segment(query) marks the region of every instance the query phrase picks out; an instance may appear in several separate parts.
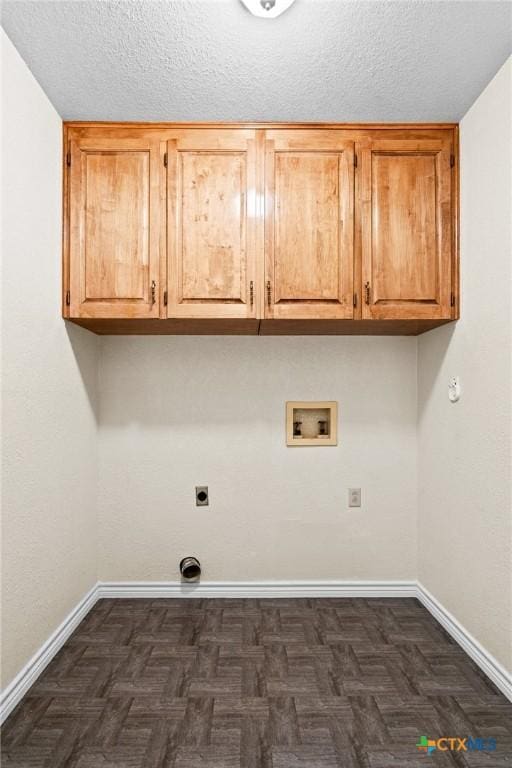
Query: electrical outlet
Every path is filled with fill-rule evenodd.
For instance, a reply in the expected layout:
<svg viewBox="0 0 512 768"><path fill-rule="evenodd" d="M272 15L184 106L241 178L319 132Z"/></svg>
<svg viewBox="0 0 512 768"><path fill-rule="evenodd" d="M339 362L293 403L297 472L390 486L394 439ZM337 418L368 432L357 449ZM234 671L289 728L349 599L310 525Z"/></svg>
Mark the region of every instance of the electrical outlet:
<svg viewBox="0 0 512 768"><path fill-rule="evenodd" d="M361 507L361 488L349 488L349 507Z"/></svg>
<svg viewBox="0 0 512 768"><path fill-rule="evenodd" d="M195 490L196 506L208 506L209 502L208 487L206 486L196 486Z"/></svg>

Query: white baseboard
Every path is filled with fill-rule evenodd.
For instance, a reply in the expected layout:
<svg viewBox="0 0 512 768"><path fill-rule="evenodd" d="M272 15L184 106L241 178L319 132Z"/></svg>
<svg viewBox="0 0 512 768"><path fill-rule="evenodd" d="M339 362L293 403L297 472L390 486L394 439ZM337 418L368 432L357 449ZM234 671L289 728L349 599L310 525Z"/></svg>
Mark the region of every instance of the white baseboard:
<svg viewBox="0 0 512 768"><path fill-rule="evenodd" d="M247 598L310 597L379 598L404 597L417 598L508 699L512 701L512 677L430 593L420 583L403 581L357 581L323 582L307 581L301 582L282 581L278 582L205 582L194 584L184 584L177 582L101 582L92 588L14 679L0 695L0 724L4 721L83 619L100 598Z"/></svg>
<svg viewBox="0 0 512 768"><path fill-rule="evenodd" d="M68 615L60 625L29 661L13 680L0 694L0 724L3 722L54 657L72 633L98 600L98 589L96 584Z"/></svg>
<svg viewBox="0 0 512 768"><path fill-rule="evenodd" d="M345 582L285 581L269 581L267 582L203 582L193 583L169 582L103 582L98 585L99 597L118 598L247 598L261 598L288 597L292 598L309 597L315 598L326 597L416 597L416 582L392 581L349 581Z"/></svg>
<svg viewBox="0 0 512 768"><path fill-rule="evenodd" d="M417 598L431 614L470 657L505 696L512 702L512 674L505 669L458 621L422 584L417 583Z"/></svg>

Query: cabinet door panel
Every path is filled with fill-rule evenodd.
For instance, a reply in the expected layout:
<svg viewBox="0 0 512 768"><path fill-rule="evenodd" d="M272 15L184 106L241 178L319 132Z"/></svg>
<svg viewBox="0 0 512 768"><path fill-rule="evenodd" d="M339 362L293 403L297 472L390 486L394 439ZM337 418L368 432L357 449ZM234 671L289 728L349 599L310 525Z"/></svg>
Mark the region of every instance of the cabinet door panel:
<svg viewBox="0 0 512 768"><path fill-rule="evenodd" d="M300 131L267 131L266 150L265 212L266 288L265 316L271 318L347 318L353 315L353 143L343 140L336 131Z"/></svg>
<svg viewBox="0 0 512 768"><path fill-rule="evenodd" d="M158 317L159 224L159 165L157 145L151 142L128 139L100 139L95 141L83 140L73 141L71 145L70 256L70 285L71 317Z"/></svg>
<svg viewBox="0 0 512 768"><path fill-rule="evenodd" d="M387 141L374 141L370 147L362 150L362 223L363 279L366 300L363 306L363 318L396 319L449 318L451 314L450 300L451 286L451 186L450 147L441 142Z"/></svg>
<svg viewBox="0 0 512 768"><path fill-rule="evenodd" d="M255 212L254 208L256 165L254 131L225 131L192 130L188 132L179 131L177 137L168 141L169 239L169 300L168 315L179 317L255 317Z"/></svg>

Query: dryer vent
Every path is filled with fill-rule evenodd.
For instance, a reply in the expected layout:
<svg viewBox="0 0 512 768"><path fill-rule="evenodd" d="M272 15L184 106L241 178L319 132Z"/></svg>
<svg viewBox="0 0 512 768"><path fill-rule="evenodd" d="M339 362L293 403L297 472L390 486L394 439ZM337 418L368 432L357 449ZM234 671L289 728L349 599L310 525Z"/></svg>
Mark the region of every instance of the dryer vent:
<svg viewBox="0 0 512 768"><path fill-rule="evenodd" d="M191 581L199 579L201 572L201 567L198 559L192 556L187 556L181 560L180 565L180 572L183 578L188 581Z"/></svg>

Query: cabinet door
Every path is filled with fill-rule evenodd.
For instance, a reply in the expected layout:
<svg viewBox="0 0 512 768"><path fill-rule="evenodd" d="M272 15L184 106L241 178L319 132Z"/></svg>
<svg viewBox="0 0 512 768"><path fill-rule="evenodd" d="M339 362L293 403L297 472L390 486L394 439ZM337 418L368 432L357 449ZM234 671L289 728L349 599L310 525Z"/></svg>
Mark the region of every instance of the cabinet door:
<svg viewBox="0 0 512 768"><path fill-rule="evenodd" d="M362 248L363 319L431 319L451 317L451 271L452 249L450 143L437 140L375 140L361 150Z"/></svg>
<svg viewBox="0 0 512 768"><path fill-rule="evenodd" d="M126 318L159 317L159 262L161 173L159 143L151 139L120 138L71 140L70 197L70 316L90 318Z"/></svg>
<svg viewBox="0 0 512 768"><path fill-rule="evenodd" d="M256 316L257 294L255 267L256 172L255 131L227 129L180 129L172 132L167 145L168 161L168 317L243 318Z"/></svg>
<svg viewBox="0 0 512 768"><path fill-rule="evenodd" d="M353 221L354 143L344 139L340 130L287 130L266 131L265 187L265 317L298 319L333 318L353 318Z"/></svg>

